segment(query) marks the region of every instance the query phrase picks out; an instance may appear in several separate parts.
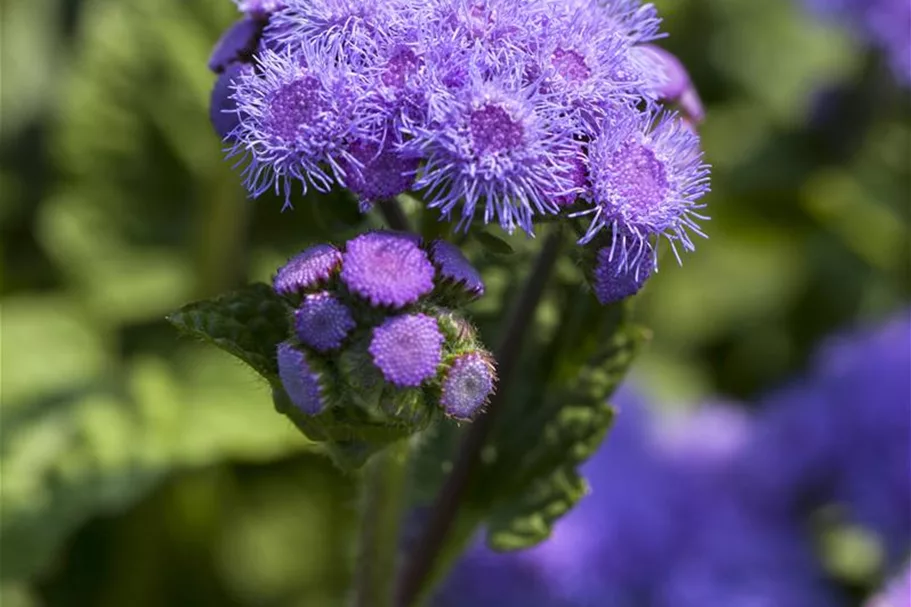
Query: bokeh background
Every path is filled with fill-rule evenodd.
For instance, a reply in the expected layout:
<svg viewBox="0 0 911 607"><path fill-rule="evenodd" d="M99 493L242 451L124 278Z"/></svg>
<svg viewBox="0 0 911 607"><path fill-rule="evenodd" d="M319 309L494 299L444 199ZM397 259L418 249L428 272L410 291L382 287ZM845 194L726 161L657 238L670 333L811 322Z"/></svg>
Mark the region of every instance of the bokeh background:
<svg viewBox="0 0 911 607"><path fill-rule="evenodd" d="M321 196L283 214L275 199L248 201L208 123L208 94L214 79L204 64L221 30L238 16L230 0L7 0L2 8L2 138L0 144L0 272L2 369L0 602L5 607L49 606L280 605L336 605L343 601L350 573L357 498L353 476L342 475L273 411L266 385L238 362L217 351L179 338L163 317L181 304L268 276L286 257L323 232L351 233L358 219L353 201L341 195ZM702 131L707 158L714 166L708 239L678 269L667 259L642 296L637 316L655 335L632 373L657 403L696 402L712 394L745 402L801 373L818 341L834 331L888 317L911 302L909 223L911 219L911 104L880 56L847 30L813 19L796 0L663 0L667 47L685 61L709 111ZM832 576L856 584L869 562L832 558Z"/></svg>

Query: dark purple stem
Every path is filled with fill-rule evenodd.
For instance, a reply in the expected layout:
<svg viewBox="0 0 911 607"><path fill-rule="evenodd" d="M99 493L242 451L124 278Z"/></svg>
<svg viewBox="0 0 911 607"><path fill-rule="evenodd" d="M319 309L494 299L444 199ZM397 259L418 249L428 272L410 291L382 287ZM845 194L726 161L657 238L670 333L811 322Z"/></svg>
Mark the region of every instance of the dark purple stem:
<svg viewBox="0 0 911 607"><path fill-rule="evenodd" d="M410 607L420 595L428 577L433 569L459 511L471 477L479 462L480 455L514 375L521 353L524 339L557 258L561 239L560 229L554 229L547 237L533 268L510 314L509 323L501 337L496 353L499 379L499 388L484 414L472 423L463 440L452 470L434 501L428 521L400 575L396 606Z"/></svg>

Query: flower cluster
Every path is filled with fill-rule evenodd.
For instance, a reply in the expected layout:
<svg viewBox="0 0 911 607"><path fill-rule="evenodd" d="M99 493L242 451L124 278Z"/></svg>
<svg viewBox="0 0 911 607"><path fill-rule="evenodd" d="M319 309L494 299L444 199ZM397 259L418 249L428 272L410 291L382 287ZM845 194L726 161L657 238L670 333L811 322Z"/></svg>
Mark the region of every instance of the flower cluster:
<svg viewBox="0 0 911 607"><path fill-rule="evenodd" d="M477 273L454 245L438 240L424 248L418 236L378 230L354 237L341 249L329 244L314 245L295 256L275 274L272 288L289 302L293 335L278 346L277 357L280 380L291 403L304 415L317 416L336 407L359 405L369 414L384 413L397 420L430 420L437 409L457 420L471 420L483 407L493 391L496 377L492 357L479 345L473 328L448 306L481 296L485 287Z"/></svg>
<svg viewBox="0 0 911 607"><path fill-rule="evenodd" d="M887 56L896 79L907 86L911 86L911 4L906 0L804 0L815 13L845 24L871 44L881 49Z"/></svg>
<svg viewBox="0 0 911 607"><path fill-rule="evenodd" d="M708 174L692 124L703 117L697 94L679 60L648 43L661 36L655 7L636 0L287 0L240 3L249 15L226 34L213 56L212 67L221 74L212 98L213 120L234 156L245 159L245 183L253 196L268 190L283 192L288 202L294 188L325 190L340 184L357 196L365 210L373 203L412 190L443 217L466 228L474 221L495 222L511 234L517 228L532 234L536 219L548 215L590 219L580 243L606 236L612 272L644 277L655 262L655 241L662 236L676 249L692 250L691 235L700 235L701 197L708 189ZM662 110L664 103L678 104L685 117Z"/></svg>
<svg viewBox="0 0 911 607"><path fill-rule="evenodd" d="M461 563L439 597L439 605L578 607L589 605L703 607L707 605L789 607L835 607L848 604L827 578L815 554L809 519L815 509L838 503L854 522L870 530L886 547L886 568L897 568L911 553L911 477L908 473L908 455L911 451L911 315L907 314L876 332L845 337L827 346L800 389L774 395L755 415L734 403L708 402L693 412L661 424L651 420L642 399L625 387L614 398L620 414L606 443L583 468L593 492L557 524L551 539L527 551L502 556L478 546ZM907 605L907 577L903 577L869 605Z"/></svg>

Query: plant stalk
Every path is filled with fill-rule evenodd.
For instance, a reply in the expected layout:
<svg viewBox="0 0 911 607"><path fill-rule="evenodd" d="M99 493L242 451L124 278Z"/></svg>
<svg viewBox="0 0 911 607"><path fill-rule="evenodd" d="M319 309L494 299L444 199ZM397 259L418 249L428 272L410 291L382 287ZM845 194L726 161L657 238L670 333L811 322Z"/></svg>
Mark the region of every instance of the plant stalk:
<svg viewBox="0 0 911 607"><path fill-rule="evenodd" d="M409 444L407 440L402 440L389 446L371 458L366 466L361 518L361 527L356 565L353 607L392 607L393 595L398 558L401 520L405 508Z"/></svg>
<svg viewBox="0 0 911 607"><path fill-rule="evenodd" d="M550 231L521 292L510 313L508 323L495 351L498 368L499 386L485 413L472 423L462 442L453 468L436 497L430 512L430 517L400 575L396 606L411 607L422 594L429 578L433 572L440 554L444 550L449 534L458 514L472 475L480 460L480 455L493 426L497 412L501 409L521 356L523 342L558 256L562 234L558 228Z"/></svg>
<svg viewBox="0 0 911 607"><path fill-rule="evenodd" d="M377 205L382 215L388 226L394 230L409 232L411 231L411 226L407 216L398 201L394 199L381 200Z"/></svg>

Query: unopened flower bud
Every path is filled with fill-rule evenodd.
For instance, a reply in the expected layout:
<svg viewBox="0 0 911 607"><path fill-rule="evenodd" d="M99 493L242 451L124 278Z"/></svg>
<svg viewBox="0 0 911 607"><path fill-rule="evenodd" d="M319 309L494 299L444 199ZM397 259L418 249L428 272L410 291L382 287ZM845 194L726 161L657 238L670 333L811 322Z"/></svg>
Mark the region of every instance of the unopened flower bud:
<svg viewBox="0 0 911 607"><path fill-rule="evenodd" d="M246 18L236 22L225 31L216 44L209 59L208 64L209 69L216 73L222 73L231 65L235 63L251 63L253 53L256 48L264 26L262 22L250 18Z"/></svg>
<svg viewBox="0 0 911 607"><path fill-rule="evenodd" d="M440 403L447 416L460 420L471 420L479 413L487 402L494 389L496 377L495 368L489 356L480 352L470 352L456 358L447 371L442 384Z"/></svg>
<svg viewBox="0 0 911 607"><path fill-rule="evenodd" d="M325 352L338 348L356 325L349 309L336 298L327 292L306 295L300 306L295 312L294 325L297 337L301 342L319 352Z"/></svg>
<svg viewBox="0 0 911 607"><path fill-rule="evenodd" d="M650 276L654 262L653 250L649 247L634 260L627 259L625 265L620 264L624 257L609 247L604 247L598 251L596 258L596 266L594 272L594 291L599 302L605 305L616 302L636 294L644 285Z"/></svg>
<svg viewBox="0 0 911 607"><path fill-rule="evenodd" d="M273 280L274 290L281 295L286 295L300 294L318 287L323 284L338 271L342 261L342 255L336 248L328 244L318 244L312 246L295 256L279 269Z"/></svg>
<svg viewBox="0 0 911 607"><path fill-rule="evenodd" d="M388 318L381 326L374 329L369 349L374 362L388 382L399 387L417 387L435 376L442 356L443 336L440 331L436 319L424 314L413 314Z"/></svg>
<svg viewBox="0 0 911 607"><path fill-rule="evenodd" d="M655 45L647 44L636 47L636 51L643 55L656 69L656 74L660 76L654 84L654 88L660 100L678 105L684 116L690 123L697 124L703 121L705 117L705 112L702 102L686 68L675 55Z"/></svg>
<svg viewBox="0 0 911 607"><path fill-rule="evenodd" d="M433 279L435 271L426 254L411 237L390 232L377 231L358 236L347 243L343 259L341 278L350 291L370 302L374 306L383 306L397 309L413 303L433 289Z"/></svg>
<svg viewBox="0 0 911 607"><path fill-rule="evenodd" d="M299 410L308 415L316 415L322 412L326 405L324 393L321 383L321 374L316 371L308 360L307 355L288 341L279 344L277 351L279 374L282 385L290 400Z"/></svg>
<svg viewBox="0 0 911 607"><path fill-rule="evenodd" d="M431 259L437 267L442 278L458 285L474 298L482 296L485 289L484 284L479 273L469 262L458 247L443 240L435 240L430 247Z"/></svg>

